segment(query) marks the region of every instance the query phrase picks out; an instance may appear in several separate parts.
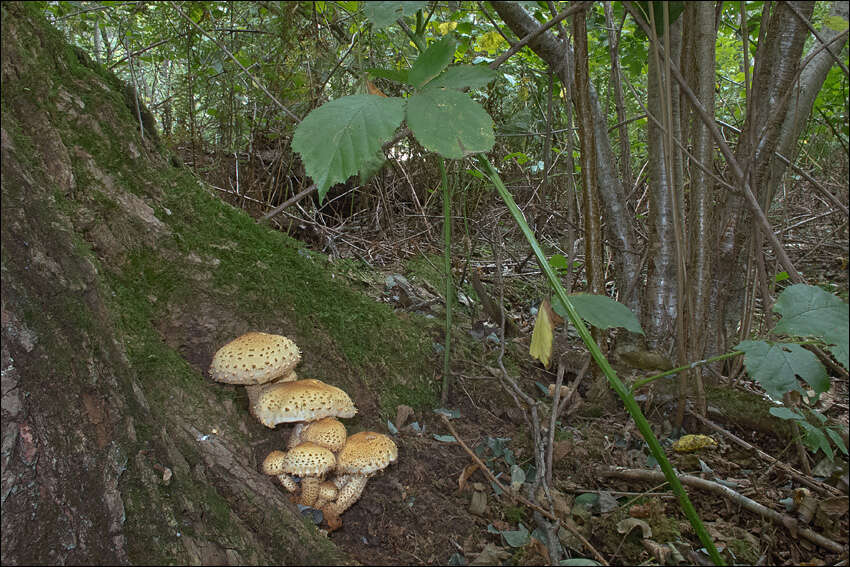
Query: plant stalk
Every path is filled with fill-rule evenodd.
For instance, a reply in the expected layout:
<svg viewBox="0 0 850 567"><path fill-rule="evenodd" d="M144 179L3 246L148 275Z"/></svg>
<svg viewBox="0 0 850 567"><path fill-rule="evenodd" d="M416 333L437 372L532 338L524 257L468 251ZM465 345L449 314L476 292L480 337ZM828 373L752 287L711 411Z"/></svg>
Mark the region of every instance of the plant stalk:
<svg viewBox="0 0 850 567"><path fill-rule="evenodd" d="M610 365L591 335L563 288L557 275L551 267L519 208L502 182L496 170L482 153L477 156L478 164L494 185L516 221L535 254L551 286L564 306L572 323L589 350L592 357L607 378L612 387L621 399L662 470L673 491L677 496L681 507L715 565L725 565L689 498L666 456L660 444L634 398Z"/></svg>

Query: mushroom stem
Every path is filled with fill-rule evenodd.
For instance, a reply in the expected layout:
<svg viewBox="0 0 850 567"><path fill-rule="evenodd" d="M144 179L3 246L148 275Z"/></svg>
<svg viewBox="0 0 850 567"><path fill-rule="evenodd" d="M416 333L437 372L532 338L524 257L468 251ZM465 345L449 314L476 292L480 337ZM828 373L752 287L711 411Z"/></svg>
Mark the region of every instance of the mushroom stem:
<svg viewBox="0 0 850 567"><path fill-rule="evenodd" d="M289 450L295 447L300 444L301 440L301 434L305 426L305 422L297 422L291 431L287 446Z"/></svg>
<svg viewBox="0 0 850 567"><path fill-rule="evenodd" d="M302 490L301 495L300 503L305 506L313 506L318 498L320 480L318 477L306 476L301 479Z"/></svg>
<svg viewBox="0 0 850 567"><path fill-rule="evenodd" d="M323 508L323 512L329 516L339 516L344 512L359 499L368 481L368 477L359 475L351 475L350 479L340 490L337 499Z"/></svg>
<svg viewBox="0 0 850 567"><path fill-rule="evenodd" d="M277 476L283 487L287 489L290 492L296 492L298 489L298 485L289 475L285 474L281 474Z"/></svg>

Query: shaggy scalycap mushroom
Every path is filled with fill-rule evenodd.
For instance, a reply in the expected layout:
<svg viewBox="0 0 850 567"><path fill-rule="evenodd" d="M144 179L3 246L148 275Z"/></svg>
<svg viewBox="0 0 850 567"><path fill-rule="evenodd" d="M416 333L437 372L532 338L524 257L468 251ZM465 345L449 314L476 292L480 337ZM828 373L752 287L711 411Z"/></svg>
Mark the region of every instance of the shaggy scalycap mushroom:
<svg viewBox="0 0 850 567"><path fill-rule="evenodd" d="M324 514L330 518L337 518L355 502L359 499L367 483L368 478L395 462L398 456L398 449L394 442L387 436L377 432L363 431L348 437L345 445L337 457L336 471L341 476L348 476L349 480L341 486L336 500L323 508Z"/></svg>
<svg viewBox="0 0 850 567"><path fill-rule="evenodd" d="M284 336L258 332L248 332L220 348L214 355L209 371L213 380L230 384L247 385L263 384L286 375L292 371L301 359L300 351L293 341Z"/></svg>
<svg viewBox="0 0 850 567"><path fill-rule="evenodd" d="M347 436L347 433L344 426L340 421L333 417L326 417L299 427L303 424L296 425L290 437L289 444L289 449L305 441L312 442L327 448L336 454L344 447Z"/></svg>
<svg viewBox="0 0 850 567"><path fill-rule="evenodd" d="M286 455L283 451L275 450L265 457L262 467L264 473L273 476L277 476L283 486L290 492L296 492L298 488L297 484L284 470L284 466Z"/></svg>
<svg viewBox="0 0 850 567"><path fill-rule="evenodd" d="M334 469L336 460L332 452L326 448L309 442L305 442L286 453L282 463L282 469L284 473L300 477L302 490L300 503L306 506L313 506L319 494L319 485L325 474Z"/></svg>
<svg viewBox="0 0 850 567"><path fill-rule="evenodd" d="M305 421L315 421L325 417L338 417L347 418L354 417L357 411L351 399L343 390L314 379L306 379L292 382L276 383L263 389L252 407L252 413L258 420L269 428L273 428L278 424Z"/></svg>

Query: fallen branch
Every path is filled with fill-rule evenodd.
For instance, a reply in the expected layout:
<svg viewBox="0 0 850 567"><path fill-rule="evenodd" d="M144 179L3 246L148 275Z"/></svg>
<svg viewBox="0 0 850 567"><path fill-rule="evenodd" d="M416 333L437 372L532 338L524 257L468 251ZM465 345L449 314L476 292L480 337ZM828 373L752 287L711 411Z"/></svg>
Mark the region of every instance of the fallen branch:
<svg viewBox="0 0 850 567"><path fill-rule="evenodd" d="M609 565L602 555L590 544L584 536L573 527L563 521L555 515L521 496L512 492L510 488L506 487L500 483L486 465L465 443L461 438L446 416L440 415L441 418L458 443L474 461L489 480L497 485L503 492L515 500L536 511L548 518L559 523L563 527L575 535L586 548L598 561L604 565Z"/></svg>
<svg viewBox="0 0 850 567"><path fill-rule="evenodd" d="M843 494L840 490L834 487L818 481L806 475L787 464L776 459L704 417L688 409L689 414L708 427L722 434L735 443L749 451L753 452L761 459L768 462L784 471L799 482L821 493L831 497L840 496Z"/></svg>
<svg viewBox="0 0 850 567"><path fill-rule="evenodd" d="M747 497L719 483L688 475L679 475L678 477L682 484L698 488L719 495L744 508L789 530L793 537L802 537L823 548L835 553L842 553L846 551L844 546L819 534L808 528L800 526L796 519L786 514L782 514L770 509ZM632 480L641 480L651 482L662 482L666 479L663 472L638 469L600 471L601 476Z"/></svg>

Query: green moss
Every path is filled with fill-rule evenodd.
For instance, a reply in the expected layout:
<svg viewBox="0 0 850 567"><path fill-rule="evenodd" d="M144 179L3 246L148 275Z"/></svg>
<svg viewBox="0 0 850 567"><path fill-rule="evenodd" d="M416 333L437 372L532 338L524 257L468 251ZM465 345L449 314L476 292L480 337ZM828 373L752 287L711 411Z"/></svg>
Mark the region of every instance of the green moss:
<svg viewBox="0 0 850 567"><path fill-rule="evenodd" d="M775 407L771 401L736 388L706 386L706 396L708 404L721 410L725 416L725 420L744 429L749 429L772 434L783 440L790 441L793 436L791 423L779 419L769 413L770 408Z"/></svg>
<svg viewBox="0 0 850 567"><path fill-rule="evenodd" d="M525 521L526 511L525 507L519 506L506 506L503 511L503 514L506 521L512 524L517 524Z"/></svg>

